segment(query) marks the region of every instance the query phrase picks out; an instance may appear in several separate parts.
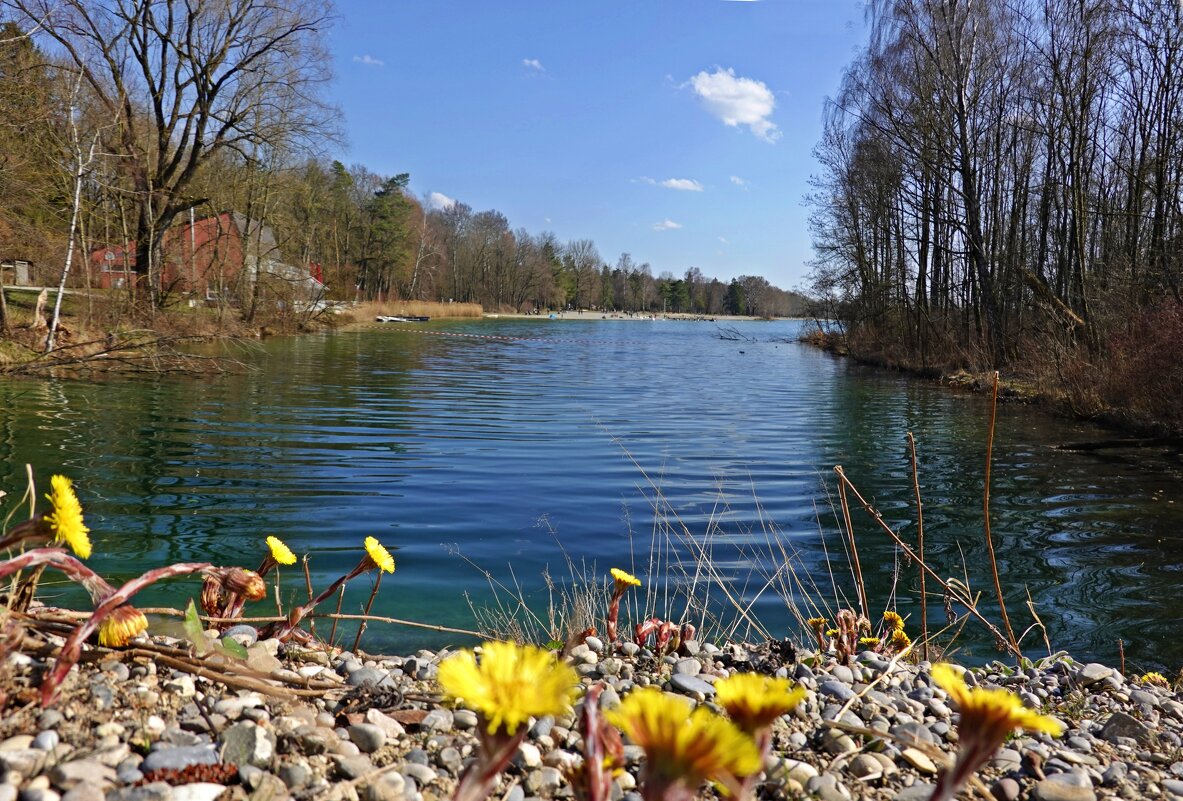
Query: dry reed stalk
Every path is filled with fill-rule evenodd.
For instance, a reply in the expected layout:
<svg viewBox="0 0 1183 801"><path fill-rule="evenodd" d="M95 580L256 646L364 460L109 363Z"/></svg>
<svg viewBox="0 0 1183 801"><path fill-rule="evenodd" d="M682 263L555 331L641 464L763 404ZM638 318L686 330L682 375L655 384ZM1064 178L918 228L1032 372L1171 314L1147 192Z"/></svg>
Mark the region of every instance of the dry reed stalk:
<svg viewBox="0 0 1183 801"><path fill-rule="evenodd" d="M302 562L308 601L312 600L314 596L309 567L309 555L305 554L302 559ZM309 625L311 632L315 637L316 633L314 621L310 620Z"/></svg>
<svg viewBox="0 0 1183 801"><path fill-rule="evenodd" d="M1021 657L1021 652L1006 610L991 532L989 507L991 479L992 453L995 432L999 376L999 372L994 370L991 414L988 435L983 498L984 533L990 561L994 585L1004 627L1011 646L1016 655Z"/></svg>
<svg viewBox="0 0 1183 801"><path fill-rule="evenodd" d="M358 320L372 322L376 316L427 316L433 319L446 318L480 318L483 314L483 306L475 303L446 303L426 301L390 301L382 302L371 301L358 303L349 310Z"/></svg>
<svg viewBox="0 0 1183 801"><path fill-rule="evenodd" d="M1004 638L1002 632L979 611L974 600L956 588L952 582L957 580L946 581L924 562L920 560L916 553L883 519L881 513L867 502L839 466L836 470L842 483L846 485L865 511L904 552L908 557L916 561L926 573L930 577L955 601L966 608L969 613L978 620L1009 650L1017 657L1021 657L1021 653Z"/></svg>
<svg viewBox="0 0 1183 801"><path fill-rule="evenodd" d="M482 637L482 633L477 631L375 615L339 614L314 613L303 619L319 618L339 620L366 620L372 622L386 623L434 631ZM199 615L201 620L211 623L262 623L283 622L287 621L287 616L264 616L229 618L214 617ZM164 607L140 608L145 615L151 614L175 617L184 617L185 613L181 610ZM57 610L58 614L66 619L77 620L89 617L89 613Z"/></svg>
<svg viewBox="0 0 1183 801"><path fill-rule="evenodd" d="M345 587L343 583L340 589L335 614L328 641L330 645L335 644L335 635L343 601Z"/></svg>
<svg viewBox="0 0 1183 801"><path fill-rule="evenodd" d="M374 601L378 593L382 579L382 572L379 571L376 578L371 594L364 609L363 614L369 616ZM358 650L361 638L367 626L367 620L363 619L360 623L358 629L352 649L355 654Z"/></svg>
<svg viewBox="0 0 1183 801"><path fill-rule="evenodd" d="M854 571L860 607L860 612L865 618L870 619L864 581L848 503L845 490L847 483L841 464L834 467L836 473L843 478L839 485L840 503L847 534Z"/></svg>
<svg viewBox="0 0 1183 801"><path fill-rule="evenodd" d="M912 432L907 432L907 440L909 445L912 477L917 509L917 550L922 563L925 556L923 512L923 507L918 478L918 472L915 439ZM926 578L924 570L919 569L919 584L921 611L921 633L922 655L923 660L928 661L930 657L928 640Z"/></svg>

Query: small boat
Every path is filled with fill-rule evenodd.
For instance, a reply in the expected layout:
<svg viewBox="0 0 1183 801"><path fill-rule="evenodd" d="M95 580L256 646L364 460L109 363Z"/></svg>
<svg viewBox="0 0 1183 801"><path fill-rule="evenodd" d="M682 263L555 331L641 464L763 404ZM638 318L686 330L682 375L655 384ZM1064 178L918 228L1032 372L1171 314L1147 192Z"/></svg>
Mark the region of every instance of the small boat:
<svg viewBox="0 0 1183 801"><path fill-rule="evenodd" d="M387 323L426 322L430 320L430 316L400 316L380 315L376 317L376 321L380 323Z"/></svg>

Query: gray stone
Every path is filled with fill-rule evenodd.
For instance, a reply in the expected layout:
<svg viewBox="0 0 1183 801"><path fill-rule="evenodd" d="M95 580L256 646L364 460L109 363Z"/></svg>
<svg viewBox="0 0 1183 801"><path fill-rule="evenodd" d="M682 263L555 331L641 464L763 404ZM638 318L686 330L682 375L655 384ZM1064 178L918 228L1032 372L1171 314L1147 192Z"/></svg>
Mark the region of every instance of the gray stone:
<svg viewBox="0 0 1183 801"><path fill-rule="evenodd" d="M379 727L389 740L405 735L405 730L402 724L392 718L379 710L375 709L370 709L366 711L364 720L368 724ZM459 709L455 714L459 717ZM473 713L474 721L475 726L475 713Z"/></svg>
<svg viewBox="0 0 1183 801"><path fill-rule="evenodd" d="M104 801L105 796L104 791L97 786L88 784L80 784L65 792L62 796L62 801Z"/></svg>
<svg viewBox="0 0 1183 801"><path fill-rule="evenodd" d="M19 789L13 785L6 782L0 782L0 801L17 801Z"/></svg>
<svg viewBox="0 0 1183 801"><path fill-rule="evenodd" d="M170 796L170 801L215 801L226 789L224 785L206 782L200 782L175 786Z"/></svg>
<svg viewBox="0 0 1183 801"><path fill-rule="evenodd" d="M1053 777L1037 782L1031 790L1031 798L1035 801L1095 801L1096 796L1091 786L1086 788L1056 780Z"/></svg>
<svg viewBox="0 0 1183 801"><path fill-rule="evenodd" d="M848 701L856 697L856 693L848 686L839 681L833 680L822 681L819 688L820 693L837 699L842 702Z"/></svg>
<svg viewBox="0 0 1183 801"><path fill-rule="evenodd" d="M53 785L63 790L68 790L80 784L90 784L105 790L114 785L117 777L114 769L94 759L84 759L59 764L50 771L49 778Z"/></svg>
<svg viewBox="0 0 1183 801"><path fill-rule="evenodd" d="M119 788L106 794L106 801L168 801L171 797L173 787L165 782L154 782L149 784L137 787L129 787Z"/></svg>
<svg viewBox="0 0 1183 801"><path fill-rule="evenodd" d="M937 771L936 765L933 762L925 753L915 748L906 748L901 753L901 758L919 772L931 775L935 775Z"/></svg>
<svg viewBox="0 0 1183 801"><path fill-rule="evenodd" d="M290 790L298 790L307 785L312 776L312 772L308 764L302 760L298 760L281 765L277 773L279 777Z"/></svg>
<svg viewBox="0 0 1183 801"><path fill-rule="evenodd" d="M558 769L551 767L544 767L527 775L525 783L525 791L545 797L551 797L562 784L562 775Z"/></svg>
<svg viewBox="0 0 1183 801"><path fill-rule="evenodd" d="M604 648L604 644L603 641L596 637L588 636L584 642L588 648L595 652L603 652Z"/></svg>
<svg viewBox="0 0 1183 801"><path fill-rule="evenodd" d="M830 670L831 675L837 680L846 684L852 684L854 681L854 674L850 667L843 665L834 665Z"/></svg>
<svg viewBox="0 0 1183 801"><path fill-rule="evenodd" d="M219 739L221 744L221 757L223 762L239 766L247 764L261 768L269 766L275 754L275 735L263 728L251 722L241 722L230 727L224 731Z"/></svg>
<svg viewBox="0 0 1183 801"><path fill-rule="evenodd" d="M1165 779L1161 782L1163 789L1175 796L1183 797L1183 781L1175 779Z"/></svg>
<svg viewBox="0 0 1183 801"><path fill-rule="evenodd" d="M327 753L336 743L338 739L334 731L320 726L305 724L297 728L293 733L293 738L300 751L306 755L315 755Z"/></svg>
<svg viewBox="0 0 1183 801"><path fill-rule="evenodd" d="M919 782L909 787L901 789L895 796L894 801L928 801L935 789L935 785L923 782Z"/></svg>
<svg viewBox="0 0 1183 801"><path fill-rule="evenodd" d="M412 778L420 785L425 785L434 782L438 776L437 772L427 765L415 763L408 763L403 766L403 773L408 777Z"/></svg>
<svg viewBox="0 0 1183 801"><path fill-rule="evenodd" d="M252 626L244 624L240 624L229 628L221 635L234 640L245 647L249 647L255 644L258 640L258 632L256 628Z"/></svg>
<svg viewBox="0 0 1183 801"><path fill-rule="evenodd" d="M435 708L428 712L420 725L422 729L426 731L445 732L451 731L454 726L454 716L452 710L444 708Z"/></svg>
<svg viewBox="0 0 1183 801"><path fill-rule="evenodd" d="M39 729L44 730L54 728L61 723L64 718L61 712L55 709L44 710L38 717L37 724Z"/></svg>
<svg viewBox="0 0 1183 801"><path fill-rule="evenodd" d="M673 668L674 673L690 676L698 676L702 671L702 663L697 659L691 658L679 659L674 665Z"/></svg>
<svg viewBox="0 0 1183 801"><path fill-rule="evenodd" d="M44 787L30 787L22 791L20 795L21 801L60 801L61 795L54 790Z"/></svg>
<svg viewBox="0 0 1183 801"><path fill-rule="evenodd" d="M331 758L338 774L342 777L348 779L355 779L373 770L374 766L368 757L359 755L353 756L334 754Z"/></svg>
<svg viewBox="0 0 1183 801"><path fill-rule="evenodd" d="M1050 775L1046 778L1051 781L1082 788L1092 788L1092 783L1090 778L1085 774L1074 771L1069 771Z"/></svg>
<svg viewBox="0 0 1183 801"><path fill-rule="evenodd" d="M346 684L351 687L386 688L395 688L395 682L386 671L375 668L363 667L347 675Z"/></svg>
<svg viewBox="0 0 1183 801"><path fill-rule="evenodd" d="M386 735L382 728L376 725L364 723L349 726L347 730L351 741L364 753L372 753L383 747L386 742Z"/></svg>
<svg viewBox="0 0 1183 801"><path fill-rule="evenodd" d="M364 789L364 794L366 801L405 801L406 781L402 774L394 770L390 770L377 777L366 785Z"/></svg>
<svg viewBox="0 0 1183 801"><path fill-rule="evenodd" d="M1087 687L1105 680L1114 674L1114 670L1098 663L1089 663L1082 667L1078 674L1078 678L1085 687Z"/></svg>
<svg viewBox="0 0 1183 801"><path fill-rule="evenodd" d="M1102 783L1107 787L1113 787L1118 785L1124 781L1128 773L1128 765L1123 762L1112 762L1102 775Z"/></svg>
<svg viewBox="0 0 1183 801"><path fill-rule="evenodd" d="M930 730L926 726L916 723L902 723L891 727L889 732L892 736L901 740L905 746L910 742L936 743L937 739Z"/></svg>
<svg viewBox="0 0 1183 801"><path fill-rule="evenodd" d="M877 760L866 754L860 754L851 761L849 766L849 770L852 775L861 780L868 780L883 776L883 767Z"/></svg>
<svg viewBox="0 0 1183 801"><path fill-rule="evenodd" d="M195 765L218 764L218 756L213 744L207 745L177 746L155 750L149 753L145 758L140 769L145 773L166 769L173 769L180 770Z"/></svg>
<svg viewBox="0 0 1183 801"><path fill-rule="evenodd" d="M715 693L715 689L713 685L697 677L683 674L673 674L670 679L670 685L676 691L690 696L713 697Z"/></svg>
<svg viewBox="0 0 1183 801"><path fill-rule="evenodd" d="M1004 777L995 783L992 788L992 793L998 801L1017 801L1020 794L1021 788L1017 781L1009 777Z"/></svg>
<svg viewBox="0 0 1183 801"><path fill-rule="evenodd" d="M1151 743L1154 738L1153 732L1143 723L1122 712L1114 712L1109 718L1098 733L1099 738L1113 742L1119 737L1125 737L1130 738L1144 745Z"/></svg>
<svg viewBox="0 0 1183 801"><path fill-rule="evenodd" d="M260 786L265 774L265 770L246 763L238 765L238 774L240 782L249 789L255 789Z"/></svg>
<svg viewBox="0 0 1183 801"><path fill-rule="evenodd" d="M453 712L453 721L455 728L462 730L470 730L475 728L478 723L478 719L477 715L474 711L465 709L458 709Z"/></svg>
<svg viewBox="0 0 1183 801"><path fill-rule="evenodd" d="M47 752L38 749L26 748L21 748L13 750L0 751L0 769L7 771L14 771L24 776L31 776L39 773L46 760Z"/></svg>
<svg viewBox="0 0 1183 801"><path fill-rule="evenodd" d="M32 741L31 747L45 751L52 751L58 744L60 740L59 736L56 731L47 730L39 733Z"/></svg>

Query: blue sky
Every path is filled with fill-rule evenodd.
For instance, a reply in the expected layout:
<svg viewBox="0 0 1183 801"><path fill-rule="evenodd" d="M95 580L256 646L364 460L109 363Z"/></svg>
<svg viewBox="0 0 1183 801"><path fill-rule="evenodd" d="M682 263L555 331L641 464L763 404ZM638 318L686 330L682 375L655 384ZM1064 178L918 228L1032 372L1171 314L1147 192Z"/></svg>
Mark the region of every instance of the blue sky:
<svg viewBox="0 0 1183 801"><path fill-rule="evenodd" d="M416 195L463 201L478 211L494 208L534 234L549 229L562 240L590 237L610 264L627 250L636 262L679 275L692 266L723 280L742 274L762 275L785 290L804 283L810 251L804 195L816 166L810 153L819 139L824 98L837 93L842 71L866 36L861 0L736 0L601 2L503 0L340 0L338 21L330 37L336 77L330 97L343 111L348 147L341 160L384 174L408 172Z"/></svg>

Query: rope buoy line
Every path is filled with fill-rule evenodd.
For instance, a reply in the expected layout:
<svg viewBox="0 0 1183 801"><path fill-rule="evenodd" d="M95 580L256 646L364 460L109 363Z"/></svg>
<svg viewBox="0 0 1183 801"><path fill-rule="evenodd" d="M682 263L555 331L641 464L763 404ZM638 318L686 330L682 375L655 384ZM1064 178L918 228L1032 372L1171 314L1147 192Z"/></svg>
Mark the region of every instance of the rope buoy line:
<svg viewBox="0 0 1183 801"><path fill-rule="evenodd" d="M380 330L386 330L424 335L490 340L512 342L530 342L598 344L642 344L644 340L612 340L581 338L540 337L489 335L455 332L440 331L418 328L383 325Z"/></svg>

